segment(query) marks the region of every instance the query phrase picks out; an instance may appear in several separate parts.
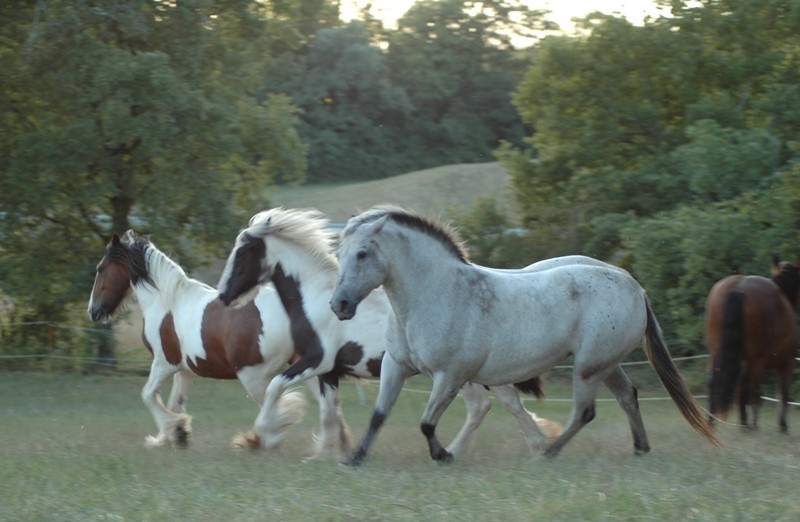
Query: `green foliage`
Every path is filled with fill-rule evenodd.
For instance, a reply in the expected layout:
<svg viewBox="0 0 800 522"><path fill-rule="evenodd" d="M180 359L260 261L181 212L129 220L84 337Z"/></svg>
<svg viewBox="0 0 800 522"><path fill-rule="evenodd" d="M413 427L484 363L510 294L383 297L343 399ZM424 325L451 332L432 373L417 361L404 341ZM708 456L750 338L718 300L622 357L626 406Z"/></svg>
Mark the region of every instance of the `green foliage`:
<svg viewBox="0 0 800 522"><path fill-rule="evenodd" d="M0 138L3 176L0 180L0 237L0 279L3 292L33 319L67 321L66 305L87 299L94 265L110 232L122 232L133 224L142 231L154 233L164 246L181 251L179 238L194 238L221 251L244 217L266 201L245 196L263 193L263 187L275 181L299 181L304 178L306 146L298 139L296 110L285 96L255 97L262 69L257 58L268 41L259 3L247 1L168 3L139 1L131 2L75 3L61 0L43 3L4 3L0 9L0 60L6 72L0 82L3 124L11 131ZM191 255L181 256L191 265Z"/></svg>
<svg viewBox="0 0 800 522"><path fill-rule="evenodd" d="M342 179L375 179L406 170L413 170L414 160L399 154L398 148L404 123L411 113L407 93L392 83L384 55L371 41L371 35L361 23L354 22L344 27L324 29L318 32L306 61L306 70L292 82L297 86L293 91L293 98L303 110L302 134L310 145L309 164L309 179L313 181L328 181Z"/></svg>
<svg viewBox="0 0 800 522"><path fill-rule="evenodd" d="M476 199L470 212L458 216L456 220L461 237L469 247L469 253L471 261L485 266L498 267L512 267L514 263L513 255L514 249L514 237L510 230L510 219L499 207L494 197L489 196Z"/></svg>
<svg viewBox="0 0 800 522"><path fill-rule="evenodd" d="M508 99L508 94L520 78L522 63L514 60L514 53L510 52L510 38L521 31L528 35L536 29L545 27L540 12L531 10L518 1L473 2L462 0L429 1L419 0L398 22L398 31L387 34L388 47L387 58L395 84L405 89L413 106L413 117L406 127L405 151L419 158L418 168L450 163L487 161L502 140L520 143L523 128Z"/></svg>
<svg viewBox="0 0 800 522"><path fill-rule="evenodd" d="M701 2L665 1L673 16L653 19L640 28L616 17L594 15L581 22L585 32L581 37L550 37L531 53L531 65L513 97L516 107L536 132L526 139L527 147L502 146L496 154L512 174L524 223L551 253L586 253L630 267L650 294L669 335L677 337L685 354L701 351L704 299L715 281L735 271L767 275L772 254L794 261L798 253L798 199L796 135L800 132L798 80L800 4L781 1L706 0Z"/></svg>

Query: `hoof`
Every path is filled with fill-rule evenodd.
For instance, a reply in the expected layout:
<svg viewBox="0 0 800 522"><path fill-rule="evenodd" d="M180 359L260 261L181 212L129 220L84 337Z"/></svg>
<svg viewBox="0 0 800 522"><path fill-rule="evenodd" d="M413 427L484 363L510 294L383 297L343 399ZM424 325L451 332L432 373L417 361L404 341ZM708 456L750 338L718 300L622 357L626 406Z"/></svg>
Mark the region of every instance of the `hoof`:
<svg viewBox="0 0 800 522"><path fill-rule="evenodd" d="M348 459L344 460L343 464L351 467L357 467L361 466L365 458L365 453L359 450L355 453Z"/></svg>
<svg viewBox="0 0 800 522"><path fill-rule="evenodd" d="M189 444L190 433L182 426L177 426L175 432L175 443L177 447L182 448L187 448Z"/></svg>
<svg viewBox="0 0 800 522"><path fill-rule="evenodd" d="M547 448L542 454L544 458L548 459L552 459L556 457L559 454L560 450L556 449L551 446L551 447Z"/></svg>
<svg viewBox="0 0 800 522"><path fill-rule="evenodd" d="M170 442L175 446L181 448L186 448L189 443L192 431L191 422L192 418L188 415L181 415L179 419L174 423L174 427L167 430L170 435Z"/></svg>
<svg viewBox="0 0 800 522"><path fill-rule="evenodd" d="M167 441L167 437L163 433L159 433L157 436L147 435L145 438L145 448L152 448L161 447L165 445Z"/></svg>
<svg viewBox="0 0 800 522"><path fill-rule="evenodd" d="M634 451L635 456L643 456L650 452L650 447L645 447L643 448L635 448Z"/></svg>
<svg viewBox="0 0 800 522"><path fill-rule="evenodd" d="M447 452L446 450L441 450L434 458L434 460L441 464L448 464L454 461L454 457L452 453Z"/></svg>
<svg viewBox="0 0 800 522"><path fill-rule="evenodd" d="M363 463L363 459L358 458L354 457L352 457L342 462L343 465L350 467L360 467Z"/></svg>
<svg viewBox="0 0 800 522"><path fill-rule="evenodd" d="M239 450L249 449L250 450L257 450L261 448L259 435L252 431L244 433L240 433L232 438L231 443L232 448Z"/></svg>

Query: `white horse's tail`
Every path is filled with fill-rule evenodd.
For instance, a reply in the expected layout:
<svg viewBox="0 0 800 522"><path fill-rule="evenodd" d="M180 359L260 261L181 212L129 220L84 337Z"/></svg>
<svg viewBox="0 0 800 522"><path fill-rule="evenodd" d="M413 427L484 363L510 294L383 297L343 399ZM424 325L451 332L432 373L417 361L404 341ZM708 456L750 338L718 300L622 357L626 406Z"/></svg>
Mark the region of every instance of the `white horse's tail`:
<svg viewBox="0 0 800 522"><path fill-rule="evenodd" d="M693 428L715 445L721 446L720 442L716 436L711 425L692 395L686 383L681 376L671 357L667 347L659 324L652 310L649 299L645 296L647 319L644 347L647 357L665 388L683 416Z"/></svg>

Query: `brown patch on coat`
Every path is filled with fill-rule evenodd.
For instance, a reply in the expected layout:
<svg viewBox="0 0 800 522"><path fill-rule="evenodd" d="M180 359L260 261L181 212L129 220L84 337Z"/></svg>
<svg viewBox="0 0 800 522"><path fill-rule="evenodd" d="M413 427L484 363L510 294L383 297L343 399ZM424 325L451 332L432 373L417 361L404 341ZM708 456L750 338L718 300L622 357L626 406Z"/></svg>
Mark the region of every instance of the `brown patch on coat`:
<svg viewBox="0 0 800 522"><path fill-rule="evenodd" d="M218 298L206 305L201 325L201 338L206 357L193 361L187 357L186 362L193 372L199 376L220 379L235 379L237 373L241 368L262 363L263 359L259 351L258 341L263 325L257 308L252 302L241 308L227 308Z"/></svg>
<svg viewBox="0 0 800 522"><path fill-rule="evenodd" d="M163 318L159 331L163 352L167 361L173 365L178 365L181 361L181 349L179 340L175 329L173 316L171 312Z"/></svg>
<svg viewBox="0 0 800 522"><path fill-rule="evenodd" d="M142 334L142 340L145 347L150 353L152 355L154 354L152 346L147 338L145 333L146 331L146 319L143 319Z"/></svg>

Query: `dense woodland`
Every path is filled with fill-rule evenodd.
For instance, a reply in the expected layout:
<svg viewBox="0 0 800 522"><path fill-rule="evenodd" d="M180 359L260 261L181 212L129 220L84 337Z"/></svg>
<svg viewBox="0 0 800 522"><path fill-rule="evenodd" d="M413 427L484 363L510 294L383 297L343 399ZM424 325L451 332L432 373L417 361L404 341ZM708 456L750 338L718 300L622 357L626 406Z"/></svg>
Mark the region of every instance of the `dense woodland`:
<svg viewBox="0 0 800 522"><path fill-rule="evenodd" d="M436 165L500 160L512 175L520 222L488 200L478 200L471 212L455 217L477 263L518 267L540 258L571 253L589 254L630 269L648 291L676 355L702 352L702 316L705 297L714 281L733 272L767 274L773 254L792 261L800 255L800 166L797 161L800 117L800 3L792 0L661 0L665 15L636 26L619 17L595 14L581 20L575 33L561 34L544 14L516 0L420 0L390 29L364 11L359 21L342 22L336 0L200 0L155 2L142 0L4 0L0 5L0 271L2 354L52 349L52 330L18 328L16 323L37 321L85 325L85 305L98 255L109 233L135 226L151 233L187 267L225 251L235 233L253 211L269 204L269 187L284 183L314 183L376 179ZM60 353L112 353L104 335L92 339L68 330L57 334ZM515 47L519 35L537 40L533 46Z"/></svg>

